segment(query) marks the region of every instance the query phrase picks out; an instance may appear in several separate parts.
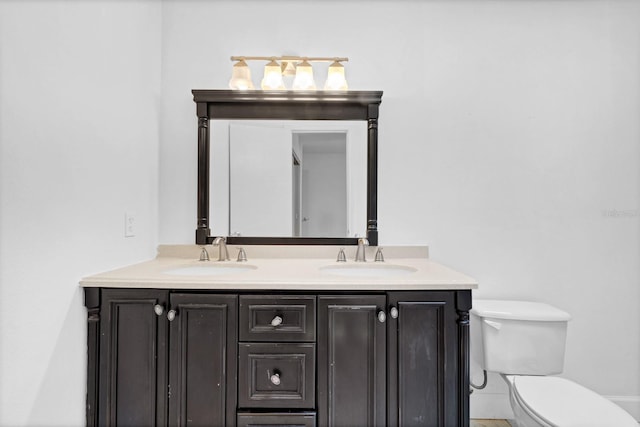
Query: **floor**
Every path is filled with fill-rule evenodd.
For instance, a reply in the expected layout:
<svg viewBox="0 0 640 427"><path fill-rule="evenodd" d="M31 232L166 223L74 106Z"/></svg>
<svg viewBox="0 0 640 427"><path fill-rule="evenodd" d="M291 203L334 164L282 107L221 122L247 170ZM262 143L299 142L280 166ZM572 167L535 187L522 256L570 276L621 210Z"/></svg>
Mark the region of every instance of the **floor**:
<svg viewBox="0 0 640 427"><path fill-rule="evenodd" d="M508 421L504 420L490 419L472 419L469 427L511 427L511 425Z"/></svg>

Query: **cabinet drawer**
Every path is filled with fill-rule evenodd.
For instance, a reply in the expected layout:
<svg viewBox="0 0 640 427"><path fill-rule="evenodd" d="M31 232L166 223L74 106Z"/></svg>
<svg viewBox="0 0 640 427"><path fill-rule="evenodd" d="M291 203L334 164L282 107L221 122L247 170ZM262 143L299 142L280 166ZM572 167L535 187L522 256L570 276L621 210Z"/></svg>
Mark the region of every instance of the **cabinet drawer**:
<svg viewBox="0 0 640 427"><path fill-rule="evenodd" d="M315 408L315 344L309 343L288 343L284 344L266 343L239 343L239 354L238 403L241 408Z"/></svg>
<svg viewBox="0 0 640 427"><path fill-rule="evenodd" d="M237 413L237 427L281 426L284 427L316 427L316 414L313 412L304 412L300 413Z"/></svg>
<svg viewBox="0 0 640 427"><path fill-rule="evenodd" d="M316 301L315 296L273 296L248 295L240 297L239 317L240 321L239 330L240 341L264 341L311 342L315 341L315 321Z"/></svg>

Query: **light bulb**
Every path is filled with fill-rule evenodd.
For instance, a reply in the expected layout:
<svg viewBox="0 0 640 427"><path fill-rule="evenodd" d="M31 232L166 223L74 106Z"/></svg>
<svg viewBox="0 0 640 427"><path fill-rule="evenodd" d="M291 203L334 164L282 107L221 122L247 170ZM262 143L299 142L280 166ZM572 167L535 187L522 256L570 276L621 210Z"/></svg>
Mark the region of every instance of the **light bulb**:
<svg viewBox="0 0 640 427"><path fill-rule="evenodd" d="M293 84L293 90L316 90L316 86L313 77L313 71L312 67L307 60L303 60L302 62L297 65L295 78Z"/></svg>
<svg viewBox="0 0 640 427"><path fill-rule="evenodd" d="M284 83L282 77L282 71L280 66L273 58L270 62L265 65L264 74L261 84L262 90L284 90L285 88Z"/></svg>
<svg viewBox="0 0 640 427"><path fill-rule="evenodd" d="M345 72L344 67L339 61L335 61L328 67L328 73L324 88L326 90L347 90L348 88L347 82L345 78Z"/></svg>
<svg viewBox="0 0 640 427"><path fill-rule="evenodd" d="M241 59L241 60L234 64L232 72L232 77L229 82L229 87L234 90L250 90L254 89L251 77L250 69L245 61Z"/></svg>

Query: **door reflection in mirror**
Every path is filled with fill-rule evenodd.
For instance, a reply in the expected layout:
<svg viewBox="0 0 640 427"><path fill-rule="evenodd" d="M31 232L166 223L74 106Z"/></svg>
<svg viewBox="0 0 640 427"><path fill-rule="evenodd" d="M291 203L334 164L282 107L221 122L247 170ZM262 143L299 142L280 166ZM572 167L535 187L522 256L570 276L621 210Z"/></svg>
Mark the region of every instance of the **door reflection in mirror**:
<svg viewBox="0 0 640 427"><path fill-rule="evenodd" d="M213 222L212 229L214 235L277 237L352 237L366 235L366 148L367 135L366 122L354 121L300 121L242 120L230 121L216 120L211 122L212 134L211 210Z"/></svg>
<svg viewBox="0 0 640 427"><path fill-rule="evenodd" d="M325 237L346 236L350 235L348 227L347 190L346 132L337 133L329 132L293 132L293 139L294 152L299 146L300 170L300 181L301 195L297 198L295 194L293 200L300 199L300 216L293 219L301 221L299 234L293 235L297 237ZM294 233L296 229L296 224L294 224Z"/></svg>

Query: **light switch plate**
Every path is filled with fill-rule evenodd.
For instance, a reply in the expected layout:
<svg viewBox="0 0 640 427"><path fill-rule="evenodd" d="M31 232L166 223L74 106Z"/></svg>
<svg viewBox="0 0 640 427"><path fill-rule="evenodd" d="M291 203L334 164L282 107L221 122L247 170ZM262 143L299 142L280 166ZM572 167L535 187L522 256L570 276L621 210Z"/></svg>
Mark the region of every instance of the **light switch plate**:
<svg viewBox="0 0 640 427"><path fill-rule="evenodd" d="M134 212L125 212L125 225L124 236L127 237L133 237L135 236L136 228L136 216Z"/></svg>

